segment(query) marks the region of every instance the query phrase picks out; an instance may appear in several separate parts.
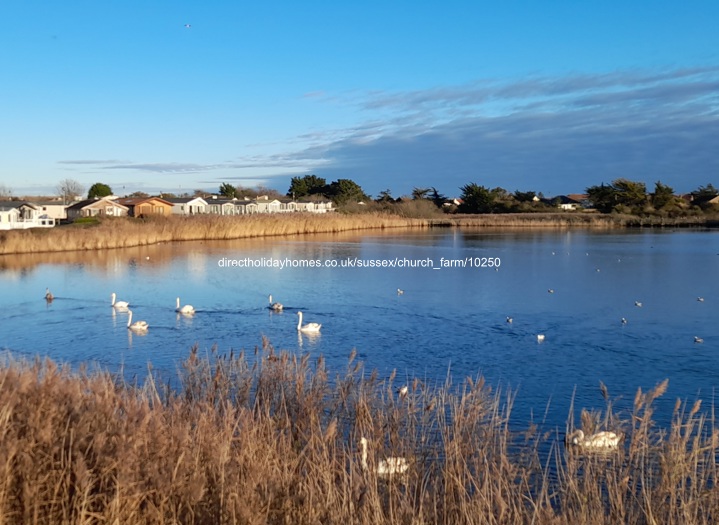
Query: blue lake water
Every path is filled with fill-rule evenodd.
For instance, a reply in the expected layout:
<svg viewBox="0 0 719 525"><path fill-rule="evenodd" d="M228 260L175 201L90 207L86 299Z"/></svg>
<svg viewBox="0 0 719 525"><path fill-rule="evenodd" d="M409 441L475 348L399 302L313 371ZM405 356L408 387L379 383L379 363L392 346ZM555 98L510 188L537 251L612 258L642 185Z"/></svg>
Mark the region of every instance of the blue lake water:
<svg viewBox="0 0 719 525"><path fill-rule="evenodd" d="M396 370L398 385L413 377L441 384L449 375L455 383L482 373L491 385L518 391L513 416L520 425L532 417L563 428L573 395L576 407L604 407L598 386L602 380L621 407L630 405L637 387L646 390L669 377L669 390L659 402L657 417L668 421L675 398L713 402L719 374L719 231L637 231L615 232L569 231L471 232L436 230L428 233L406 232L284 238L216 243L180 243L102 252L0 257L0 349L22 356L48 356L59 362L87 363L142 378L150 361L154 370L171 378L195 342L206 353L216 344L220 352L244 349L250 353L265 335L277 349L325 356L331 371L341 373L353 348L368 370L377 369L382 377ZM343 260L431 260L438 267L441 260L500 259L500 268L345 267ZM221 267L221 261L284 261L296 265L304 261L334 261L335 268ZM146 336L127 331L127 314L110 308L110 293L130 302L135 317L151 325ZM298 335L296 312L302 309L306 321L323 323L320 336ZM197 308L194 317L178 316L174 310L176 296ZM267 309L267 294L286 305L282 314ZM57 296L50 305L43 300L46 286Z"/></svg>

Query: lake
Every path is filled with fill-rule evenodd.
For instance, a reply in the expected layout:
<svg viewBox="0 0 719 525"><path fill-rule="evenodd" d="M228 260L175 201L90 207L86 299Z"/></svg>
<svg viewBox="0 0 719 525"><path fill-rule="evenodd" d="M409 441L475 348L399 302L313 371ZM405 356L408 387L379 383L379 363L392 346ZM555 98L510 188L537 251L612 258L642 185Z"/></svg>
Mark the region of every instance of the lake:
<svg viewBox="0 0 719 525"><path fill-rule="evenodd" d="M690 230L572 231L461 231L442 229L427 232L405 231L214 242L162 244L134 249L0 257L0 349L22 357L43 356L75 365L86 363L142 379L151 361L153 370L170 379L195 342L203 353L245 349L249 355L265 335L275 348L325 357L331 372L342 373L353 348L368 371L377 369L382 378L397 370L397 386L416 376L432 384L484 375L491 386L517 391L513 417L520 426L532 418L563 429L573 395L576 407L604 408L598 382L605 383L620 409L630 406L637 388L648 389L669 377L669 391L658 402L657 419L668 422L675 399L713 401L719 374L719 232ZM127 330L127 314L110 307L111 292L130 302L135 320L145 320L151 325L145 336ZM296 329L300 309L305 321L322 323L320 335L300 335ZM198 310L192 318L175 314L175 297ZM268 294L286 306L281 314L268 310ZM57 298L48 305L43 298L47 286Z"/></svg>

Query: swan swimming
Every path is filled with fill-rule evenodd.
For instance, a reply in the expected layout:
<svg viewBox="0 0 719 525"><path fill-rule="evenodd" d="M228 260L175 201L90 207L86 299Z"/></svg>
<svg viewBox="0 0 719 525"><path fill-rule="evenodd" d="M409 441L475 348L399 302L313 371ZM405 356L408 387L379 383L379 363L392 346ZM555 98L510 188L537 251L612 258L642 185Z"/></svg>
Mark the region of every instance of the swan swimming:
<svg viewBox="0 0 719 525"><path fill-rule="evenodd" d="M513 324L513 318L508 316L506 318L506 322L511 324L512 322Z"/></svg>
<svg viewBox="0 0 719 525"><path fill-rule="evenodd" d="M635 301L635 306L637 307L641 307L643 306L641 302L639 301Z"/></svg>
<svg viewBox="0 0 719 525"><path fill-rule="evenodd" d="M378 476L384 478L405 474L409 468L409 464L405 458L401 457L390 457L386 459L379 461L375 470ZM363 436L360 441L362 447L361 466L364 471L368 471L367 456L368 456L367 447L368 440Z"/></svg>
<svg viewBox="0 0 719 525"><path fill-rule="evenodd" d="M195 310L193 306L188 304L181 307L180 304L180 299L178 296L176 299L176 312L187 315L191 315L195 313Z"/></svg>
<svg viewBox="0 0 719 525"><path fill-rule="evenodd" d="M545 335L543 334L538 334L537 337L537 341L540 343L544 341L545 339Z"/></svg>
<svg viewBox="0 0 719 525"><path fill-rule="evenodd" d="M604 451L616 449L623 436L610 431L602 431L586 437L582 430L577 430L566 437L568 443L589 451Z"/></svg>
<svg viewBox="0 0 719 525"><path fill-rule="evenodd" d="M46 288L45 300L48 302L52 302L54 299L54 297L49 288Z"/></svg>
<svg viewBox="0 0 719 525"><path fill-rule="evenodd" d="M283 306L281 303L277 302L272 303L274 302L273 301L272 295L269 295L269 308L275 311L281 311L283 310Z"/></svg>
<svg viewBox="0 0 719 525"><path fill-rule="evenodd" d="M697 336L695 336L694 339L694 343L703 343L704 341L703 339Z"/></svg>
<svg viewBox="0 0 719 525"><path fill-rule="evenodd" d="M308 323L302 326L303 315L301 311L298 311L299 321L298 319L297 330L303 332L319 332L321 328L321 324L315 323Z"/></svg>
<svg viewBox="0 0 719 525"><path fill-rule="evenodd" d="M138 332L143 332L148 330L149 326L147 322L142 320L132 323L132 319L133 315L131 310L128 309L128 321L127 326L130 330Z"/></svg>
<svg viewBox="0 0 719 525"><path fill-rule="evenodd" d="M125 301L116 301L116 294L113 292L111 295L111 306L115 308L121 309L125 309L129 307L129 302Z"/></svg>
<svg viewBox="0 0 719 525"><path fill-rule="evenodd" d="M399 288L397 288L397 295L401 295L404 294L404 290L403 290Z"/></svg>

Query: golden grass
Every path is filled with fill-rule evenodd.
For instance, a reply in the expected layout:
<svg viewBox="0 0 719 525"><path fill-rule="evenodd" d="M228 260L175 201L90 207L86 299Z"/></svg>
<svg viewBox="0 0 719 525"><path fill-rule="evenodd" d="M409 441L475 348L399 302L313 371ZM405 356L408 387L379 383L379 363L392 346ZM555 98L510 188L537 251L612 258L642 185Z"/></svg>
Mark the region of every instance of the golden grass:
<svg viewBox="0 0 719 525"><path fill-rule="evenodd" d="M541 432L533 427L522 433L509 429L513 394L493 391L481 380L431 387L414 379L405 398L397 395L394 377L381 380L350 358L346 370L329 373L322 360L277 353L266 340L253 356L234 354L201 358L195 347L181 367L181 385L174 391L158 387L151 378L143 387L129 386L106 373L73 372L50 361L6 361L0 369L0 523L290 524L452 524L709 524L719 515L715 459L719 435L696 403L690 408L678 401L670 430L656 429L652 420L652 402L663 393L666 383L647 393L638 392L633 411L623 418L613 413L609 396L605 415L583 412L584 429L603 424L623 429L627 437L622 449L609 455L589 456L567 452L556 432ZM405 456L411 465L406 476L379 480L373 469L386 456ZM369 470L362 469L357 445L362 435L370 440ZM549 446L552 453L542 455L539 448Z"/></svg>
<svg viewBox="0 0 719 525"><path fill-rule="evenodd" d="M155 217L144 220L128 218L105 219L94 225L56 227L52 229L38 229L0 232L0 254L21 253L30 253L134 247L154 244L161 242L202 240L225 240L271 236L330 233L369 229L427 227L427 221L377 213L347 215L333 214L296 213L284 214L237 216L202 215L187 217Z"/></svg>

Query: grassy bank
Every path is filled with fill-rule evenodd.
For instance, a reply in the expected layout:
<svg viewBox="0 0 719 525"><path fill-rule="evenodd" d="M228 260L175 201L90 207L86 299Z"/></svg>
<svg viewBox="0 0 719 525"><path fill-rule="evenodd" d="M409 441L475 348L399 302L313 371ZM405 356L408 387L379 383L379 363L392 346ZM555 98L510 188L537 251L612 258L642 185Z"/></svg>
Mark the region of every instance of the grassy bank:
<svg viewBox="0 0 719 525"><path fill-rule="evenodd" d="M472 215L456 215L430 220L431 225L437 227L484 228L552 228L556 229L573 228L613 229L618 228L645 227L695 227L716 226L717 219L705 216L692 216L668 218L664 217L641 217L632 215L566 212L552 213L523 213Z"/></svg>
<svg viewBox="0 0 719 525"><path fill-rule="evenodd" d="M510 430L512 394L493 391L480 380L433 388L413 380L405 397L398 395L395 378L379 379L350 359L346 370L327 371L321 361L274 351L266 341L254 356L228 355L203 359L193 350L181 368L181 385L173 394L151 381L139 388L128 386L104 373L72 372L48 362L5 362L0 370L0 523L293 524L454 524L711 524L719 513L715 458L719 436L695 404L691 409L677 402L671 429L657 430L652 421L652 401L665 391L666 383L647 393L637 392L632 414L613 414L609 396L604 414L582 413L582 427L588 432L601 425L626 432L625 440L618 452L600 455L570 453L560 441L563 434L530 427L520 433ZM410 469L401 476L381 480L375 470L381 459L390 455L406 457ZM358 444L362 436L370 441L367 465L363 467Z"/></svg>
<svg viewBox="0 0 719 525"><path fill-rule="evenodd" d="M655 217L642 218L628 215L605 215L589 213L534 213L443 216L435 213L426 218L410 217L371 212L346 214L335 213L322 215L312 214L229 216L206 215L187 217L160 217L143 220L128 218L116 218L44 229L0 231L0 254L37 253L136 247L165 242L203 240L228 240L259 237L348 232L363 230L399 228L432 228L447 227L468 229L475 228L547 228L551 229L576 228L610 229L632 227L675 227L712 225L706 217L659 218Z"/></svg>

